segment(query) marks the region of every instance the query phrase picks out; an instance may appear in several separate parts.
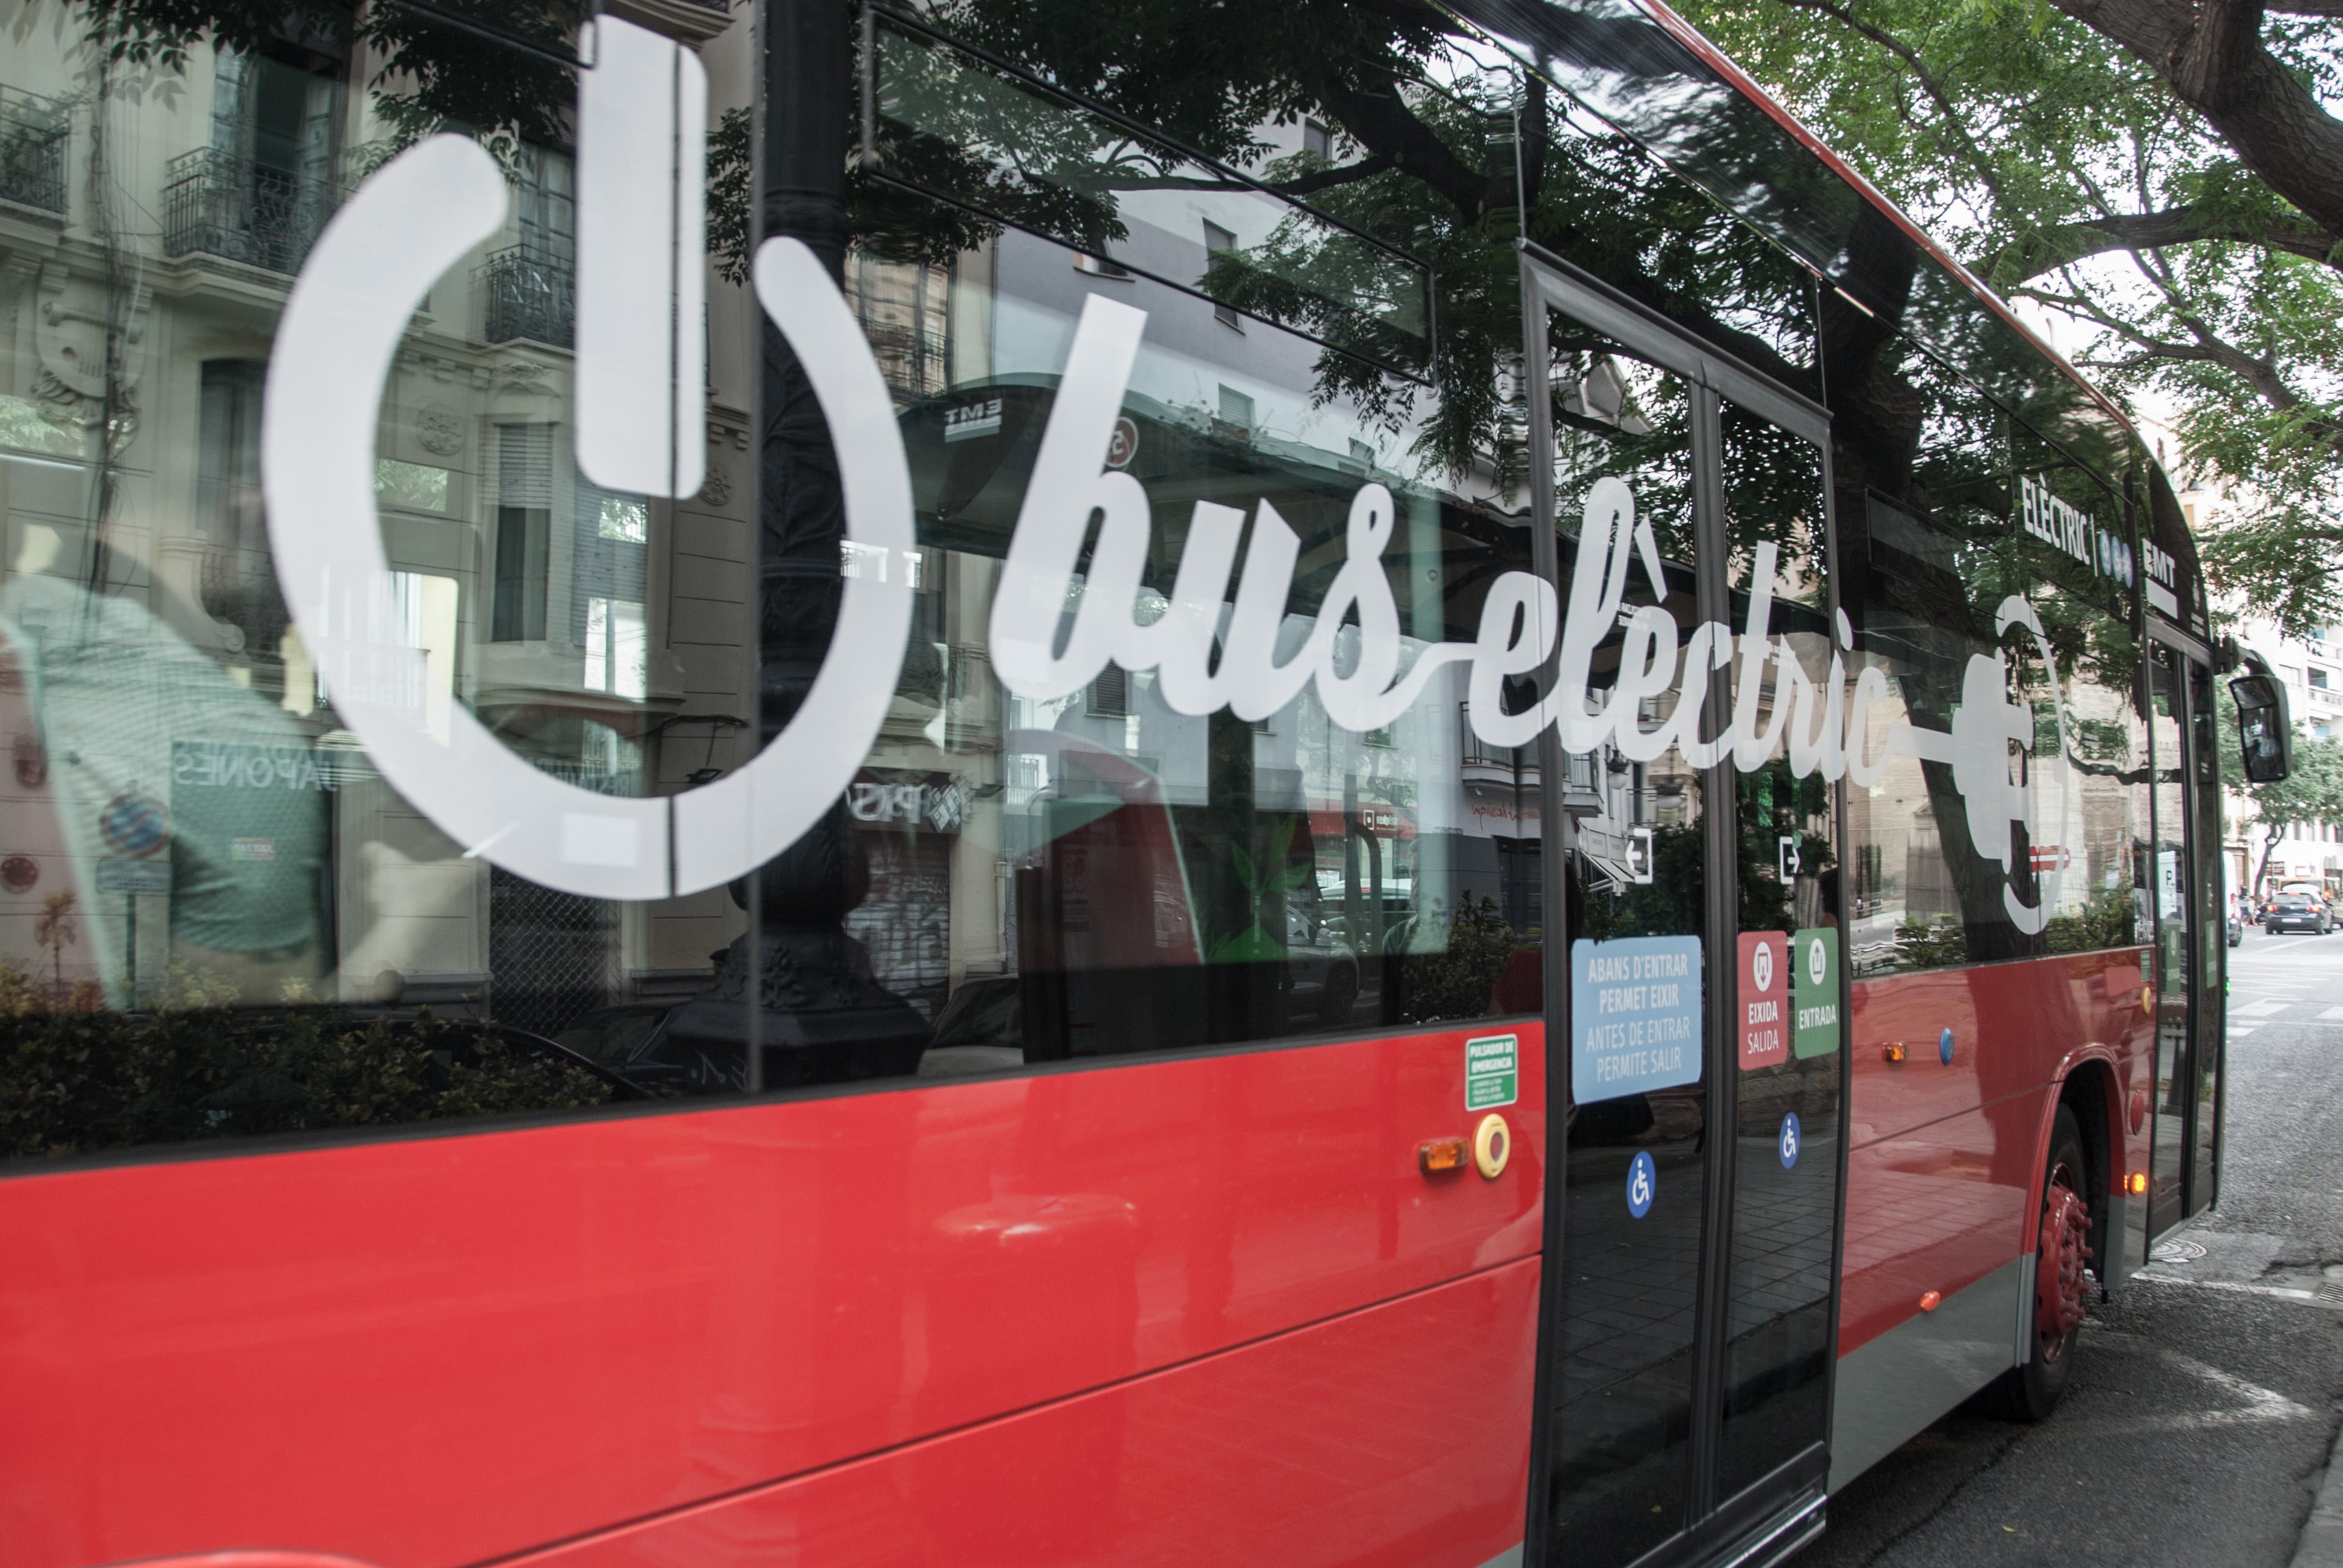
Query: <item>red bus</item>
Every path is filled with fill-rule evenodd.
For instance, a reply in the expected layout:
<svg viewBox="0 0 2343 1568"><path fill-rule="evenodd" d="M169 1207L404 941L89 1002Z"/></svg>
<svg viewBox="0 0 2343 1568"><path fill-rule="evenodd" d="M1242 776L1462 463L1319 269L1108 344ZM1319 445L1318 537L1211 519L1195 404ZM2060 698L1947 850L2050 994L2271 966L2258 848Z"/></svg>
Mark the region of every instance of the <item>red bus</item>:
<svg viewBox="0 0 2343 1568"><path fill-rule="evenodd" d="M2168 484L2122 414L1658 0L1073 9L1031 0L619 0L580 10L391 0L272 26L132 5L18 32L0 63L10 333L0 378L0 1564L1017 1563L1763 1564L1815 1538L1834 1490L1972 1395L2039 1420L2067 1381L2084 1308L2218 1192L2222 1043L2217 668L2196 557Z"/></svg>

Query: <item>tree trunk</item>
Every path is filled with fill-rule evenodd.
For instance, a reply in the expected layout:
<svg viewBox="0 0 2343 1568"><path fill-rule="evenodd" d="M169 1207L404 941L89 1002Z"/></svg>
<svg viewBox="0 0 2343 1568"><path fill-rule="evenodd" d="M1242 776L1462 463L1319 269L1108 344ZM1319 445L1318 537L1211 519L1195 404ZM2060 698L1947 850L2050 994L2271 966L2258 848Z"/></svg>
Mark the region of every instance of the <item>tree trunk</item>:
<svg viewBox="0 0 2343 1568"><path fill-rule="evenodd" d="M2316 95L2262 45L2263 0L2053 0L2059 9L2138 56L2227 141L2243 162L2328 233L2343 233L2343 121L2326 110Z"/></svg>

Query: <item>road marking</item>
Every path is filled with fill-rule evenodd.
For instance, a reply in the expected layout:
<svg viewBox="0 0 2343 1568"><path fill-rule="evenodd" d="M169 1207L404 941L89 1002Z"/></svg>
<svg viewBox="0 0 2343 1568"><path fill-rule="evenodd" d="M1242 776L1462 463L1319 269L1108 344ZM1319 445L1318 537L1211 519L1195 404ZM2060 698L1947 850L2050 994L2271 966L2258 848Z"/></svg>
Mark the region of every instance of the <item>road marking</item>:
<svg viewBox="0 0 2343 1568"><path fill-rule="evenodd" d="M2090 1338L2108 1350L2142 1352L2242 1402L2242 1406L2130 1419L2085 1419L2052 1422L2039 1430L2053 1435L2097 1435L2161 1431L2190 1431L2274 1422L2324 1421L2324 1415L2281 1393L2174 1351L2117 1330L2100 1329ZM2219 1287L2216 1282L2157 1280L2162 1282ZM2240 1286L2247 1290L2270 1290L2276 1288ZM2135 1273L2133 1279L2154 1278Z"/></svg>
<svg viewBox="0 0 2343 1568"><path fill-rule="evenodd" d="M2241 1037L2252 1033L2260 1026L2252 1024L2240 1025L2231 1024L2226 1032L2232 1038Z"/></svg>
<svg viewBox="0 0 2343 1568"><path fill-rule="evenodd" d="M2320 1021L2343 1021L2343 1006L2327 1008L2318 1015Z"/></svg>
<svg viewBox="0 0 2343 1568"><path fill-rule="evenodd" d="M2280 1299L2319 1303L2321 1300L2313 1290L2247 1282L2195 1279L2158 1273L2151 1271L2140 1271L2130 1276L2131 1280L2148 1283L2177 1285L2192 1288L2264 1295Z"/></svg>
<svg viewBox="0 0 2343 1568"><path fill-rule="evenodd" d="M2237 1016L2264 1017L2277 1013L2293 1004L2289 1001L2273 1000L2260 1000L2232 1009L2233 1014Z"/></svg>

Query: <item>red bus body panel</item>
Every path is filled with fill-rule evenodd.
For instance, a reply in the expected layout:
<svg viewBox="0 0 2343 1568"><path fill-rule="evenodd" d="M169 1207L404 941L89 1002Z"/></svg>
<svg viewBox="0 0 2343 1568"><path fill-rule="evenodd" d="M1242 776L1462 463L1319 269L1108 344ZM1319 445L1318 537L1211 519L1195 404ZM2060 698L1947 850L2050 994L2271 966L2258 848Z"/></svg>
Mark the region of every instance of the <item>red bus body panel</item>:
<svg viewBox="0 0 2343 1568"><path fill-rule="evenodd" d="M1534 1022L1197 1057L996 1081L293 1151L57 1172L0 1182L0 1242L13 1264L0 1311L0 1374L11 1412L0 1433L0 1565L48 1568L246 1544L336 1551L397 1568L469 1562L578 1537L1049 1404L1403 1298L1454 1304L1453 1328L1426 1306L1374 1321L1382 1367L1368 1378L1346 1330L1297 1336L1274 1364L1289 1387L1422 1388L1425 1421L1453 1429L1485 1417L1521 1448L1534 1356L1489 1296L1500 1268L1537 1253L1545 1141L1542 1031ZM1493 1031L1521 1036L1513 1159L1500 1178L1418 1172L1420 1141L1464 1134L1463 1040ZM1131 1392L1165 1443L1202 1452L1228 1441L1224 1382L1207 1398ZM1328 1477L1325 1506L1376 1518L1387 1473L1362 1463L1352 1483ZM1505 1374L1461 1373L1452 1334L1505 1338ZM1509 1460L1511 1503L1518 1540L1521 1464ZM1014 1510L1009 1499L972 1497L967 1511Z"/></svg>
<svg viewBox="0 0 2343 1568"><path fill-rule="evenodd" d="M860 1568L1031 1568L1036 1564L1111 1562L1122 1567L1267 1563L1288 1568L1407 1568L1486 1563L1521 1541L1540 1264L1530 1259L1149 1377L525 1559L547 1568L762 1564L790 1561L805 1543L826 1542Z"/></svg>
<svg viewBox="0 0 2343 1568"><path fill-rule="evenodd" d="M1839 1351L1842 1356L1917 1315L1925 1292L1947 1297L2033 1250L2030 1229L2058 1086L2072 1070L2111 1072L2110 1103L2120 1108L2153 1076L2154 1019L2141 1006L2140 948L2013 961L1859 981L1853 988L1851 1131ZM2147 1136L2126 1126L2110 1142L2109 1186L2147 1165ZM1942 1060L1941 1034L1953 1030L1953 1060ZM1905 1060L1889 1060L1888 1046L1901 1042Z"/></svg>

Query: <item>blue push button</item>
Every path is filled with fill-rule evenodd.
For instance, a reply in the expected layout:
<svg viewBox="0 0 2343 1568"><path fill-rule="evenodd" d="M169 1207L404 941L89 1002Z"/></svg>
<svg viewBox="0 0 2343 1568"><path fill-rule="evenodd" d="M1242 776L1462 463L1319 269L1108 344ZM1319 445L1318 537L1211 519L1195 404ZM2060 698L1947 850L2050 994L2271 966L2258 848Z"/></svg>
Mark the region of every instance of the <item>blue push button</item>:
<svg viewBox="0 0 2343 1568"><path fill-rule="evenodd" d="M1939 1049L1940 1060L1942 1063L1948 1066L1953 1063L1955 1057L1955 1037L1952 1029L1945 1028L1940 1035Z"/></svg>

